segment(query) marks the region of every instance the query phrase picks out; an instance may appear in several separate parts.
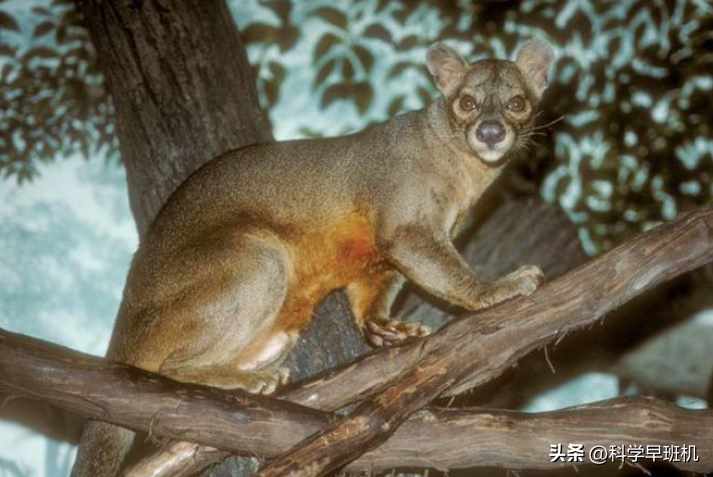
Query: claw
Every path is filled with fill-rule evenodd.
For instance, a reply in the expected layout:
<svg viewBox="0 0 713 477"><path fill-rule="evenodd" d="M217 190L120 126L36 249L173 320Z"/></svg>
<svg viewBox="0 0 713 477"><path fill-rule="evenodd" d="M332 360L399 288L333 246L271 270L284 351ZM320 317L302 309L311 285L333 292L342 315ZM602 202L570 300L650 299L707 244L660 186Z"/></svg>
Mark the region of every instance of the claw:
<svg viewBox="0 0 713 477"><path fill-rule="evenodd" d="M431 332L430 328L419 323L408 323L395 320L383 319L373 319L366 322L366 336L368 340L373 346L378 347L396 344L411 337L422 337L427 335Z"/></svg>

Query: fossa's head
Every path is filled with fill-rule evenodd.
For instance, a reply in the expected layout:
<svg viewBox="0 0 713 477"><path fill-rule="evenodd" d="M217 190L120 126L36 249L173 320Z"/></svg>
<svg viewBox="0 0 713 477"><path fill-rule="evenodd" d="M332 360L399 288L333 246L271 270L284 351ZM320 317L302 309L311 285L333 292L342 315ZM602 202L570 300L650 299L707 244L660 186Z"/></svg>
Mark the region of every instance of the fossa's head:
<svg viewBox="0 0 713 477"><path fill-rule="evenodd" d="M455 137L464 139L461 146L486 163L495 166L500 165L511 151L521 148L527 141L528 133L533 124L535 110L547 84L548 71L554 59L554 52L546 42L532 39L520 48L514 61L488 59L469 64L451 48L439 42L430 48L427 55L427 66L444 98L450 126Z"/></svg>

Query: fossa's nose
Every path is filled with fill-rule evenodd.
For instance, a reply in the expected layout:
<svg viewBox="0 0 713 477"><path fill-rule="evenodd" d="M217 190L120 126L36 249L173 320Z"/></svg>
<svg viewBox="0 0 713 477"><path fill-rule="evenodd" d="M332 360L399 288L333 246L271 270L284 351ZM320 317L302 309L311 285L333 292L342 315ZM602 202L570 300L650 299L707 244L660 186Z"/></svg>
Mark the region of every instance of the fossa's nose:
<svg viewBox="0 0 713 477"><path fill-rule="evenodd" d="M488 120L483 122L477 127L476 134L477 139L491 147L505 139L506 131L501 122L494 120Z"/></svg>

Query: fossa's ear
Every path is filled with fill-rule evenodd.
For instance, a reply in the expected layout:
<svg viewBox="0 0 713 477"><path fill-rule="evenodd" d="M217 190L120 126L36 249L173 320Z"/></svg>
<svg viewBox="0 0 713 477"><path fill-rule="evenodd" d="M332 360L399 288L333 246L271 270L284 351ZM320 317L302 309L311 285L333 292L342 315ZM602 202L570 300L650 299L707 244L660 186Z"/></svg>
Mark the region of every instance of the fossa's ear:
<svg viewBox="0 0 713 477"><path fill-rule="evenodd" d="M530 39L521 46L518 51L515 62L525 77L528 83L539 99L542 95L547 85L550 68L555 59L555 53L551 46L543 40L535 39Z"/></svg>
<svg viewBox="0 0 713 477"><path fill-rule="evenodd" d="M427 53L427 66L430 73L434 78L439 89L446 97L454 93L463 78L467 69L467 64L463 58L453 49L444 44L439 42L431 46Z"/></svg>

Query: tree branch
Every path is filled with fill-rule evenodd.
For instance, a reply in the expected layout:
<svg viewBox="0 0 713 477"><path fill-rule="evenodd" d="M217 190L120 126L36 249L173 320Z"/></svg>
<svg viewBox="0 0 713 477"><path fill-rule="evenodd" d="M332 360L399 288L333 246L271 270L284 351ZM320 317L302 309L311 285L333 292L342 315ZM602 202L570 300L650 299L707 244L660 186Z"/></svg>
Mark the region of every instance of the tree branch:
<svg viewBox="0 0 713 477"><path fill-rule="evenodd" d="M161 376L72 351L62 347L0 330L0 383L8 393L41 399L85 416L148 432L154 436L194 441L203 445L178 443L165 454L169 466L147 474L145 469L134 469L135 475L174 476L191 469L189 463L198 468L223 459L231 453L272 457L286 451L299 441L329 424L331 414L260 396L176 382ZM588 449L594 445L694 445L700 460L676 463L683 469L704 472L713 470L713 413L680 409L672 404L646 399L618 399L555 412L538 414L477 409L461 410L434 409L415 414L380 448L365 455L350 466L350 470L386 469L400 466L454 468L493 465L514 468L548 468L562 463L549 462L549 444L581 443ZM209 449L205 446L217 447L224 450Z"/></svg>
<svg viewBox="0 0 713 477"><path fill-rule="evenodd" d="M587 452L595 446L647 446L665 445L695 446L699 461L674 463L678 468L707 473L713 466L713 435L710 424L713 419L713 412L709 410L685 410L670 403L646 398L618 398L611 400L550 412L535 414L502 410L467 409L461 410L433 409L416 413L409 419L381 447L365 454L348 466L349 470L385 469L397 467L433 467L441 470L485 466L495 466L513 469L549 469L565 462L549 462L550 445L562 443L566 450L568 444L582 444Z"/></svg>
<svg viewBox="0 0 713 477"><path fill-rule="evenodd" d="M347 384L363 398L372 393L376 396L363 402L352 412L325 430L310 437L289 453L267 465L258 475L265 477L285 475L302 476L322 475L341 467L383 443L409 415L423 407L450 388L453 393L484 383L500 374L528 352L572 330L589 324L644 291L675 276L708 263L713 259L713 208L704 208L683 215L674 222L662 225L625 243L585 265L546 285L530 297L516 299L478 314L476 319L455 321L430 338L393 351L388 362L388 372L381 373L389 382L359 382L369 358L308 390L311 404L323 395L317 388L327 383L339 387Z"/></svg>
<svg viewBox="0 0 713 477"><path fill-rule="evenodd" d="M329 415L306 407L276 399L252 394L240 390L228 391L206 386L182 383L133 367L114 363L33 338L13 333L0 329L0 388L10 395L19 395L41 400L86 417L119 425L136 430L147 431L153 435L181 439L188 435L200 442L217 447L223 447L229 442L240 442L239 450L252 455L262 455L272 446L287 447L295 442L289 436L315 432L329 421Z"/></svg>
<svg viewBox="0 0 713 477"><path fill-rule="evenodd" d="M713 423L713 412L685 410L667 402L644 398L620 398L557 411L535 414L513 411L476 409L431 409L415 413L380 447L363 455L344 469L351 472L380 471L396 468L435 468L441 470L487 466L514 469L548 469L572 464L567 457L551 458L551 446L561 444L565 452L570 444L582 445L583 459L575 464L602 464L601 460L592 461L590 453L607 448L607 461L620 462L633 452L627 451L637 447L650 457L659 449L659 459L667 446L670 450L688 448L691 458L669 462L680 469L697 472L708 472L713 466L713 435L708 431ZM162 454L165 460L145 460L125 477L170 477L189 475L211 463L227 458L231 453L181 441ZM623 457L617 458L609 449L621 447ZM274 453L265 457L272 457L282 450L273 448Z"/></svg>

